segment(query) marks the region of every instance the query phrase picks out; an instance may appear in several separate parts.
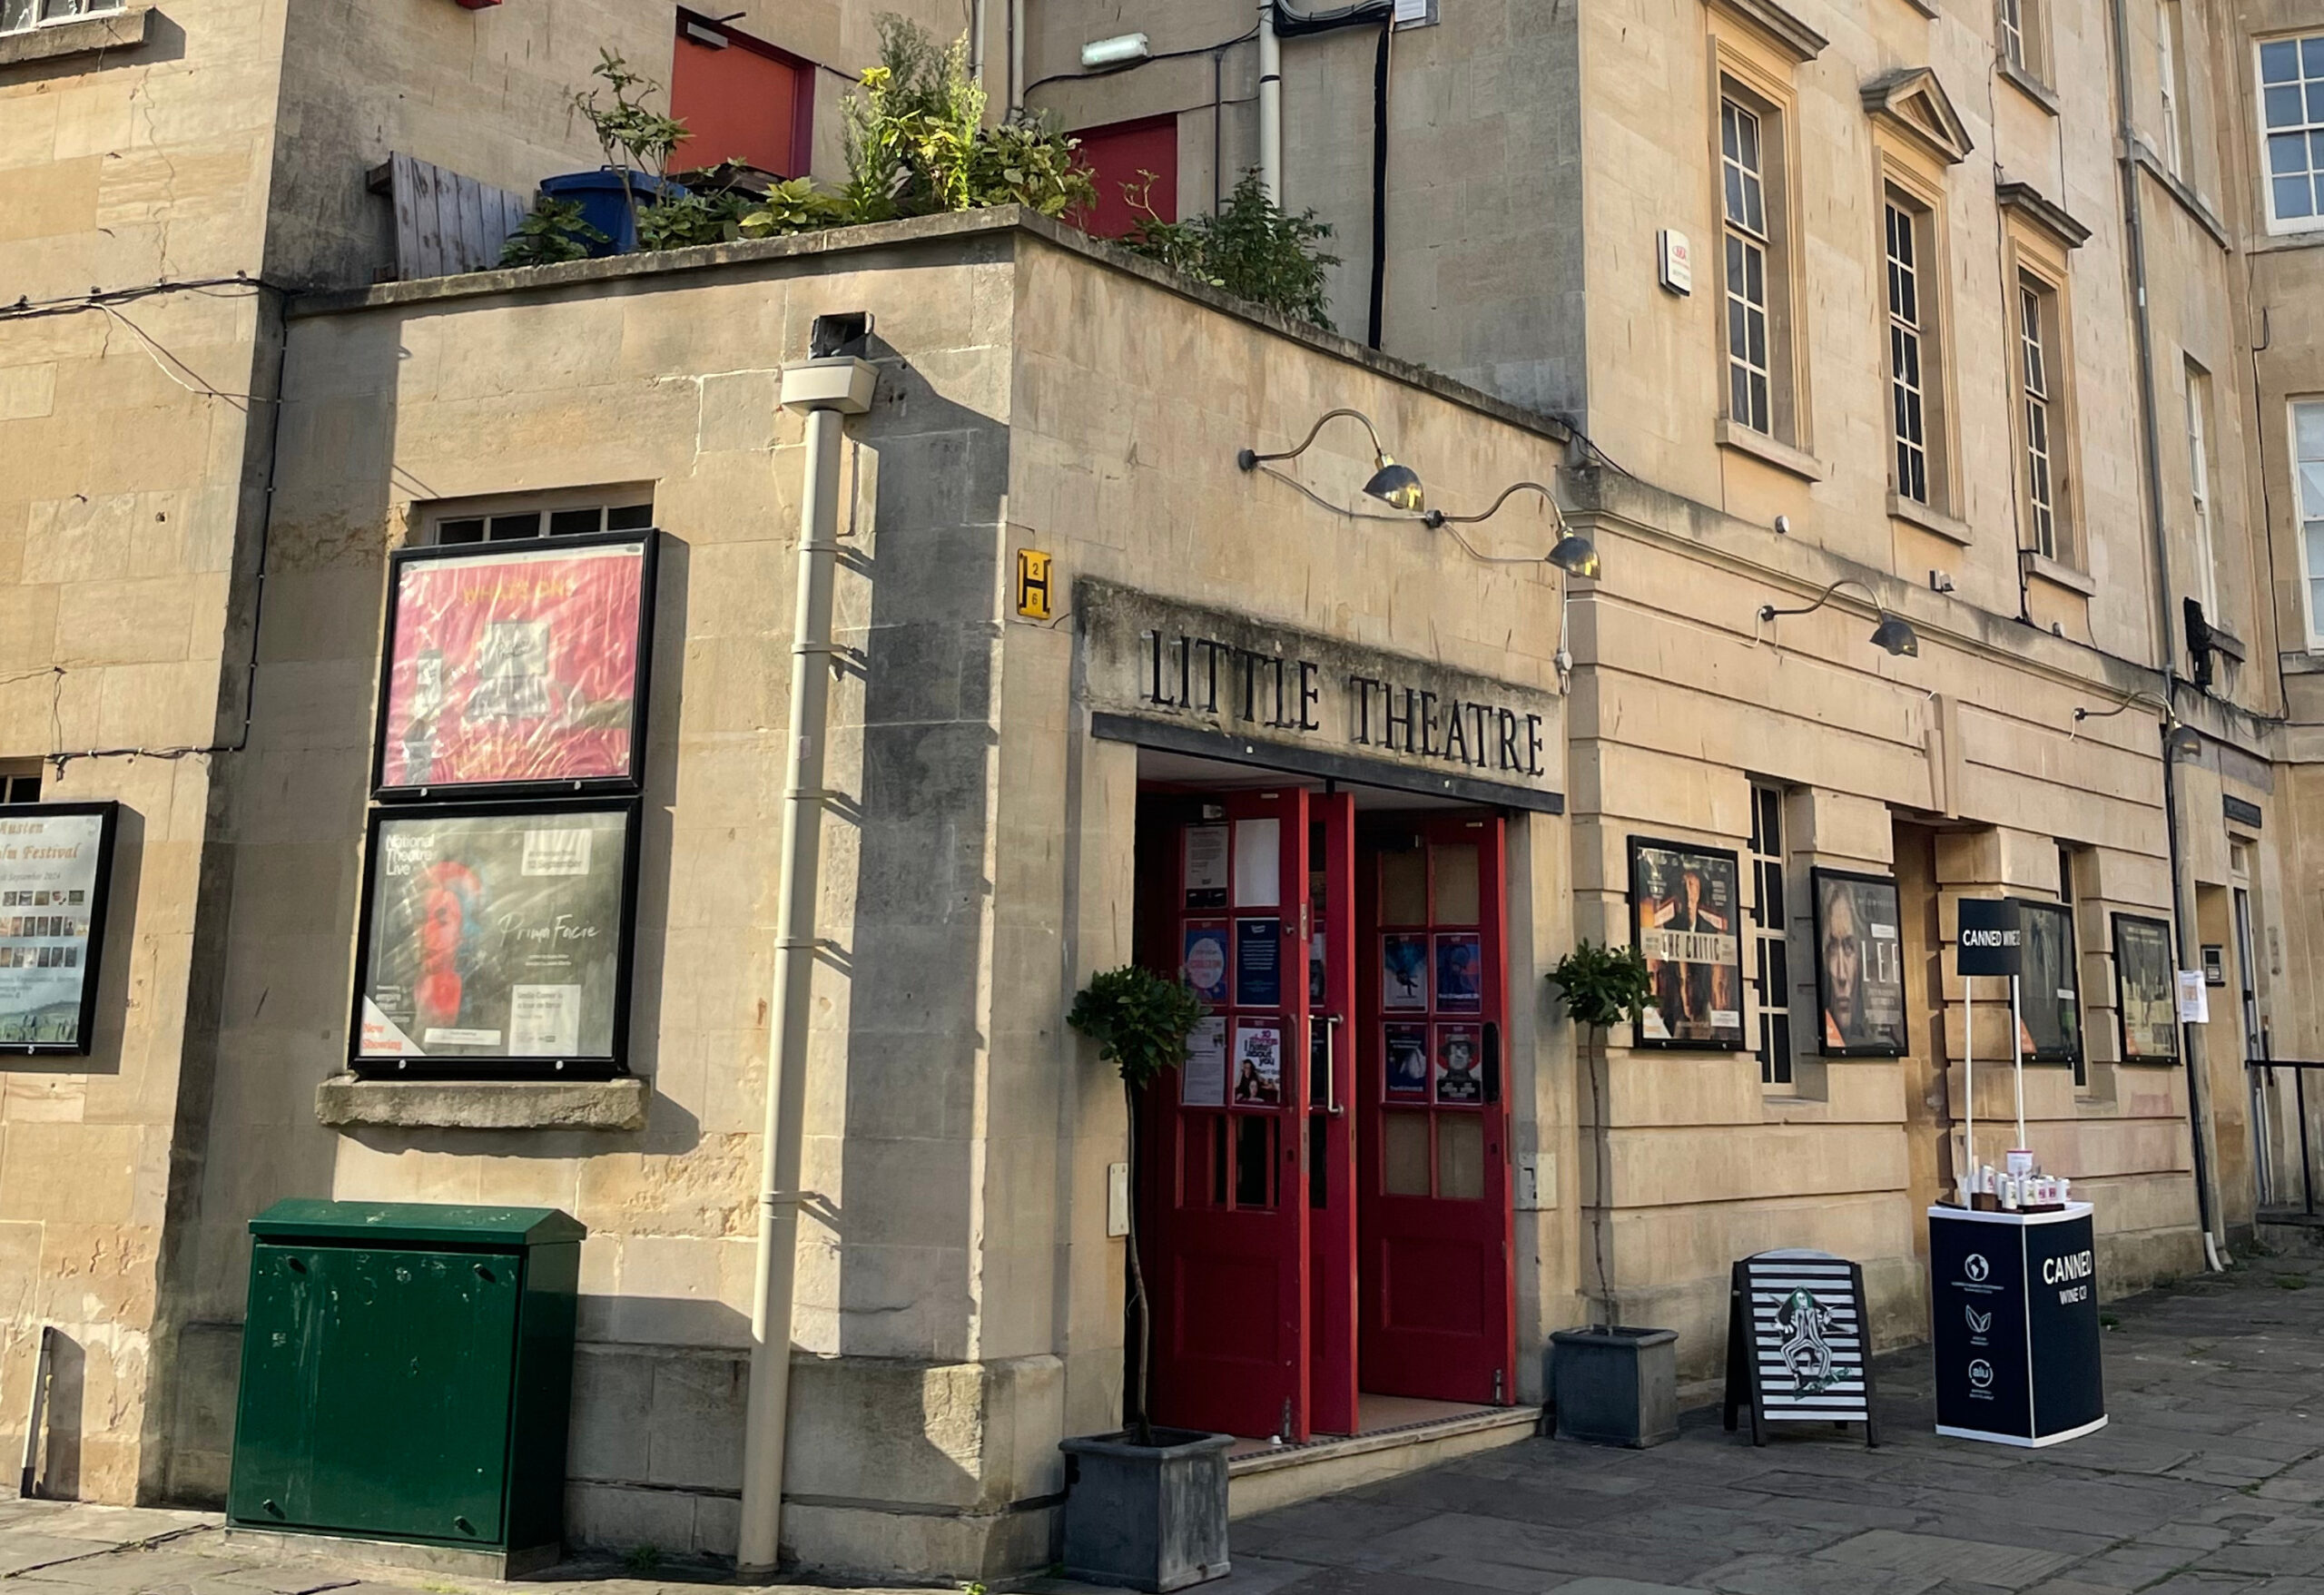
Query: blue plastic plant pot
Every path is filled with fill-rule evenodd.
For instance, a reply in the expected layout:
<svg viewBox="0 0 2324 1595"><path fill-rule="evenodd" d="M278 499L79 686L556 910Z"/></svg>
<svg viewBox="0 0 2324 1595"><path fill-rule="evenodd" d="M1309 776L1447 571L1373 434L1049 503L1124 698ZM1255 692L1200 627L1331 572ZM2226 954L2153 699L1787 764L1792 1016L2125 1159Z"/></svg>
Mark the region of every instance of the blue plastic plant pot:
<svg viewBox="0 0 2324 1595"><path fill-rule="evenodd" d="M605 234L609 242L588 244L589 254L595 258L634 252L639 248L635 222L629 207L629 193L634 192L641 204L662 195L683 196L687 192L682 184L645 172L607 168L547 178L538 185L543 195L580 203L585 222Z"/></svg>

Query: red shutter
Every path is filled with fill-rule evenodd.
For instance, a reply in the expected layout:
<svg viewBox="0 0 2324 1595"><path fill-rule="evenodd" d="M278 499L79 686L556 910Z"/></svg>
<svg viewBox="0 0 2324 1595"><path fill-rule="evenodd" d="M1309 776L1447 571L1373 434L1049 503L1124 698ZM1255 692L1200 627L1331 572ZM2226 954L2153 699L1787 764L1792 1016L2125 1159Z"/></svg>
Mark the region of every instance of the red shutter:
<svg viewBox="0 0 2324 1595"><path fill-rule="evenodd" d="M1127 235L1142 218L1123 195L1123 183L1144 184L1143 171L1156 174L1147 197L1151 209L1162 221L1176 221L1178 175L1177 117L1168 115L1079 131L1077 135L1082 142L1080 154L1094 172L1098 201L1093 215L1076 217L1092 235L1112 238Z"/></svg>
<svg viewBox="0 0 2324 1595"><path fill-rule="evenodd" d="M679 11L671 83L671 113L687 124L691 134L672 158L674 170L694 170L736 159L784 178L805 175L811 162L813 71L812 64L726 25L692 13Z"/></svg>

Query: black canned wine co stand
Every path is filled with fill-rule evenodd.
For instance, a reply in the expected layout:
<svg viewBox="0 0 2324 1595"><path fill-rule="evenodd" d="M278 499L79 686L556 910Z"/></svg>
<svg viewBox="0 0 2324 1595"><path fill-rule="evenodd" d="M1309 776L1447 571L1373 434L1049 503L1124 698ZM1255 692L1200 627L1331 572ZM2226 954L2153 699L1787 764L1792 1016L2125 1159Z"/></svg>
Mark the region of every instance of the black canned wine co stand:
<svg viewBox="0 0 2324 1595"><path fill-rule="evenodd" d="M1948 1207L1929 1209L1938 1434L2024 1447L2045 1447L2093 1432L2105 1424L2092 1205L2073 1201L2054 1211L1984 1212Z"/></svg>
<svg viewBox="0 0 2324 1595"><path fill-rule="evenodd" d="M1866 1446L1877 1445L1862 1270L1856 1263L1813 1250L1784 1249L1758 1254L1733 1264L1723 1421L1726 1431L1737 1430L1738 1413L1748 1408L1753 1444L1764 1446L1771 1422L1863 1423Z"/></svg>

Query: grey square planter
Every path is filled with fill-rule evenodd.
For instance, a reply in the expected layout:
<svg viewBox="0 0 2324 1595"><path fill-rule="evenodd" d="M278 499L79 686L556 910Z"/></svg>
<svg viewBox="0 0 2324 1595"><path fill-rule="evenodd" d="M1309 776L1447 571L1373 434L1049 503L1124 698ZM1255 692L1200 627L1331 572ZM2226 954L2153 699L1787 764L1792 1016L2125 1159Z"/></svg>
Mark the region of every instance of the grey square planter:
<svg viewBox="0 0 2324 1595"><path fill-rule="evenodd" d="M1637 1448L1651 1446L1677 1438L1676 1331L1617 1326L1610 1329L1565 1330L1551 1334L1551 1373L1557 1437Z"/></svg>
<svg viewBox="0 0 2324 1595"><path fill-rule="evenodd" d="M1225 1576L1228 1570L1226 1453L1234 1437L1192 1431L1157 1429L1152 1447L1130 1443L1126 1433L1068 1438L1059 1443L1068 1459L1063 1570L1068 1578L1147 1591L1168 1592Z"/></svg>

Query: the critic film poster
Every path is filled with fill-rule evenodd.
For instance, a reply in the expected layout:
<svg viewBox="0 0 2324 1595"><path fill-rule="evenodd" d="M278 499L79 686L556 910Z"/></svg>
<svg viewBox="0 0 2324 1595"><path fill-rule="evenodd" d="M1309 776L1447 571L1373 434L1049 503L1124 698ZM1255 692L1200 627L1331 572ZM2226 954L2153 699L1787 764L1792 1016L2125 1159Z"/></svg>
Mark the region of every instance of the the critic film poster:
<svg viewBox="0 0 2324 1595"><path fill-rule="evenodd" d="M2129 1061L2166 1061L2178 1056L2178 1018L2174 973L2175 960L2168 922L2158 919L2116 914L2112 923L2122 1058Z"/></svg>
<svg viewBox="0 0 2324 1595"><path fill-rule="evenodd" d="M87 1024L97 970L113 806L107 804L74 812L44 811L34 806L0 808L0 1049L87 1052Z"/></svg>
<svg viewBox="0 0 2324 1595"><path fill-rule="evenodd" d="M1813 874L1817 961L1820 1051L1827 1056L1903 1056L1907 1050L1898 888L1893 879L1819 870Z"/></svg>
<svg viewBox="0 0 2324 1595"><path fill-rule="evenodd" d="M648 556L644 541L572 546L553 544L467 556L403 559L398 562L379 760L382 789L633 778Z"/></svg>
<svg viewBox="0 0 2324 1595"><path fill-rule="evenodd" d="M1739 1049L1744 1039L1738 857L1733 852L1633 839L1630 846L1637 947L1646 960L1653 1000L1639 1026L1636 1041L1647 1045Z"/></svg>
<svg viewBox="0 0 2324 1595"><path fill-rule="evenodd" d="M366 1059L616 1058L616 1002L624 962L622 912L629 822L625 809L507 815L436 814L382 817L375 839L358 1056Z"/></svg>

